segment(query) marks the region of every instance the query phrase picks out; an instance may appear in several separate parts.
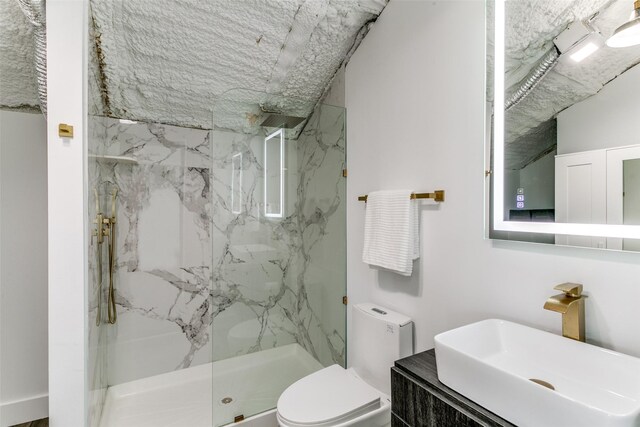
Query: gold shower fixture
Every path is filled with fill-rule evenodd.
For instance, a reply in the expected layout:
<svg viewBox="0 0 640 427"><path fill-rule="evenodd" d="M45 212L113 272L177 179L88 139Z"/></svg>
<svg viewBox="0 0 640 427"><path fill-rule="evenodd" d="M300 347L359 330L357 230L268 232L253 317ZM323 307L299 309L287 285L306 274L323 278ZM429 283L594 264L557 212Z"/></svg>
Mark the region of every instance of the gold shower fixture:
<svg viewBox="0 0 640 427"><path fill-rule="evenodd" d="M116 213L116 200L118 191L116 187L112 190L111 205L111 216L108 220L109 238L109 247L108 251L109 255L109 279L108 302L108 320L110 324L115 324L117 319L117 315L115 298L114 281L115 253L115 235Z"/></svg>
<svg viewBox="0 0 640 427"><path fill-rule="evenodd" d="M115 324L117 320L117 314L115 298L114 280L115 260L115 244L116 204L118 189L114 188L111 194L111 209L110 216L106 217L100 210L99 192L94 187L94 196L96 200L96 218L93 222L97 225L92 234L96 239L97 279L98 287L98 303L96 321L98 327L101 323L102 301L102 283L103 279L102 274L102 245L106 237L108 240L108 266L109 284L107 300L107 305L108 323Z"/></svg>

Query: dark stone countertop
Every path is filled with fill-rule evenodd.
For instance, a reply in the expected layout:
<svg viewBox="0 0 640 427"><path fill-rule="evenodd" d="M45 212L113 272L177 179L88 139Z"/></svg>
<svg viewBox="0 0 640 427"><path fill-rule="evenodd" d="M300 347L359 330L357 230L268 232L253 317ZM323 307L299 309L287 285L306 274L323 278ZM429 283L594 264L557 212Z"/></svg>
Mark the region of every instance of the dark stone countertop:
<svg viewBox="0 0 640 427"><path fill-rule="evenodd" d="M514 425L503 419L448 387L439 381L437 374L437 367L436 363L435 348L395 361L395 367L412 378L421 385L428 389L433 391L446 398L448 404L455 408L475 415L480 419L485 420L490 426L509 427L515 427Z"/></svg>

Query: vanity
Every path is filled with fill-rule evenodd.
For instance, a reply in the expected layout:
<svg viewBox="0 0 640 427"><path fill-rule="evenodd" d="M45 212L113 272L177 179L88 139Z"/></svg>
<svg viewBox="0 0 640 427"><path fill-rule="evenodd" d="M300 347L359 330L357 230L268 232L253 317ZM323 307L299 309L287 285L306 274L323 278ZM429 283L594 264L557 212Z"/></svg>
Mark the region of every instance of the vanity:
<svg viewBox="0 0 640 427"><path fill-rule="evenodd" d="M435 354L435 348L396 361L395 366L391 368L392 396L392 427L450 427L509 426L513 425L458 393L440 382L438 378Z"/></svg>
<svg viewBox="0 0 640 427"><path fill-rule="evenodd" d="M435 349L396 361L391 371L393 426L478 426L565 427L569 426L636 427L640 424L640 359L534 328L500 319L487 319L435 335Z"/></svg>

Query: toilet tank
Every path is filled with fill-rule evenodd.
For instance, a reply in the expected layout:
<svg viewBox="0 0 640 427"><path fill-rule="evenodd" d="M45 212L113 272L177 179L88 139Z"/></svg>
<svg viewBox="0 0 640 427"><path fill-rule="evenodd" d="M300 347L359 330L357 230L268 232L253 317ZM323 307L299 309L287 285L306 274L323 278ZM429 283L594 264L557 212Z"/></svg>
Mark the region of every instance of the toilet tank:
<svg viewBox="0 0 640 427"><path fill-rule="evenodd" d="M354 306L352 312L352 328L348 338L351 342L351 366L362 379L380 391L390 395L390 369L396 360L413 354L413 324L410 318L375 304L363 303Z"/></svg>

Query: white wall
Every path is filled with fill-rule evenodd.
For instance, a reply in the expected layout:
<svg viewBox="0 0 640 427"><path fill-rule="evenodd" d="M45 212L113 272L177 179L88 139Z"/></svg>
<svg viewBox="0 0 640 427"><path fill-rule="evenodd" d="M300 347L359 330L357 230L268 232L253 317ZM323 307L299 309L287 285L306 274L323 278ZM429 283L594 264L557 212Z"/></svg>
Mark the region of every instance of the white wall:
<svg viewBox="0 0 640 427"><path fill-rule="evenodd" d="M48 150L48 189L49 253L48 264L49 286L49 399L50 427L84 426L87 420L87 333L88 329L86 285L88 274L88 233L86 196L87 192L86 152L87 130L87 82L88 0L48 0L47 5L47 59L48 117L47 128ZM74 125L74 138L59 137L58 128L59 123Z"/></svg>
<svg viewBox="0 0 640 427"><path fill-rule="evenodd" d="M505 170L504 175L504 217L507 221L509 218L510 210L516 209L516 198L517 190L520 186L520 170Z"/></svg>
<svg viewBox="0 0 640 427"><path fill-rule="evenodd" d="M410 316L415 320L417 351L432 348L434 334L471 322L497 317L560 333L561 317L542 308L554 285L566 281L583 282L587 295L587 339L592 342L640 357L640 309L640 254L635 254L488 240L484 240L484 131L484 2L480 0L460 1L420 1L392 0L346 67L346 102L348 118L347 154L349 174L347 185L348 286L351 306L364 301L372 301ZM376 189L408 188L419 191L446 190L446 201L438 206L429 201L423 202L421 218L421 255L412 277L408 278L370 268L361 261L363 236L364 204L357 201L357 196Z"/></svg>
<svg viewBox="0 0 640 427"><path fill-rule="evenodd" d="M326 93L322 102L323 104L344 107L345 105L345 67L341 66L336 72L334 76L330 86Z"/></svg>
<svg viewBox="0 0 640 427"><path fill-rule="evenodd" d="M47 342L47 168L46 123L42 115L19 112L0 111L0 426L4 427L31 420L46 417L48 413Z"/></svg>
<svg viewBox="0 0 640 427"><path fill-rule="evenodd" d="M548 154L520 170L520 187L524 187L525 197L525 205L526 209L553 209L555 204L555 151Z"/></svg>
<svg viewBox="0 0 640 427"><path fill-rule="evenodd" d="M520 186L524 189L525 201L525 209L553 209L555 202L554 193L555 195L555 151L542 157L534 162L519 170L506 170L504 177L505 184L504 207L504 212L505 218L509 218L509 211L516 208L516 198L517 190Z"/></svg>
<svg viewBox="0 0 640 427"><path fill-rule="evenodd" d="M637 65L607 84L599 93L562 111L557 117L558 129L558 154L563 154L598 149L640 144L640 136L638 132L638 117L640 117L640 104L636 95L640 92L640 65Z"/></svg>

